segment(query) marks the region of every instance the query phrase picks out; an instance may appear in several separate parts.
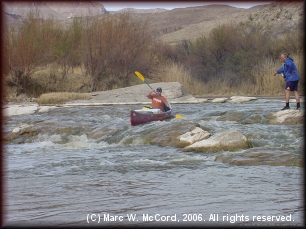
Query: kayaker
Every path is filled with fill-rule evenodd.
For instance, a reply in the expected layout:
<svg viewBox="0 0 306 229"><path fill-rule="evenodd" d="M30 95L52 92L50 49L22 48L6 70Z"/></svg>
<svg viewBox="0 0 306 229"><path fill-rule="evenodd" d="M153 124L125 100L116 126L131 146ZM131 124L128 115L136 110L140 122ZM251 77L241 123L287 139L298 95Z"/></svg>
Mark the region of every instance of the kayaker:
<svg viewBox="0 0 306 229"><path fill-rule="evenodd" d="M170 108L169 104L167 100L164 96L160 95L162 94L162 88L160 87L158 87L155 92L153 88L147 96L147 97L152 100L152 108L156 108L161 110L162 111L166 111L170 110Z"/></svg>

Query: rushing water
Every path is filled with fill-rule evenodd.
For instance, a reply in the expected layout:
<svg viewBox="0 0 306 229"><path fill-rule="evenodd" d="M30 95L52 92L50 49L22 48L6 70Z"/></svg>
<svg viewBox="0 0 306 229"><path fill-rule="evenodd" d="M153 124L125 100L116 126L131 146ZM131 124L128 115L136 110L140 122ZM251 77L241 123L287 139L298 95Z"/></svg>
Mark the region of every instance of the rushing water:
<svg viewBox="0 0 306 229"><path fill-rule="evenodd" d="M33 131L13 139L5 144L6 174L6 197L7 225L40 225L44 226L57 225L84 225L115 226L136 224L141 225L236 225L304 225L303 186L303 166L300 166L303 154L303 146L304 138L301 124L295 125L276 125L268 124L267 115L280 109L284 105L281 101L260 99L259 100L238 104L227 103L219 104L208 103L202 104L172 104L176 112L185 118L160 121L132 127L129 121L129 109L140 109L137 105L58 108L46 113L10 117L6 122L6 134L11 133L13 129L24 124L30 124ZM213 134L230 129L237 129L247 137L253 147L249 149L232 152L223 151L218 153L202 152L187 152L176 146L174 140L177 136L193 129L197 125ZM246 122L251 116L255 122Z"/></svg>

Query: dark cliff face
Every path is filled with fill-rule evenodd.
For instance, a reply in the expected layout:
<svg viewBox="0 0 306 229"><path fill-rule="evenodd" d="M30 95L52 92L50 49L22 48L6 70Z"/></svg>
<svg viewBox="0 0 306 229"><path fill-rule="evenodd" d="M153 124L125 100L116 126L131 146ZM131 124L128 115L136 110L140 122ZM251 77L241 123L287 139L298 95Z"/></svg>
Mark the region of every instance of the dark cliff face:
<svg viewBox="0 0 306 229"><path fill-rule="evenodd" d="M22 2L12 1L3 3L3 11L6 15L15 19L20 19L25 18L30 10L34 11L35 13L37 9L42 18L49 18L53 15L54 19L63 20L68 19L72 17L91 16L102 15L108 13L102 3L94 1L83 1L51 2L53 1L47 2L43 1L27 2Z"/></svg>

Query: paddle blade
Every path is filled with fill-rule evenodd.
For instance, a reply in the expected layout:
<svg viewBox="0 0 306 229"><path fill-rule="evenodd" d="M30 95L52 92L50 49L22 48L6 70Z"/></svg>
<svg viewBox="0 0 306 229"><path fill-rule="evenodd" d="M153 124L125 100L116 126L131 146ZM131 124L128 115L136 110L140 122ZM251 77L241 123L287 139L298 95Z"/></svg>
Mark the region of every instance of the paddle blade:
<svg viewBox="0 0 306 229"><path fill-rule="evenodd" d="M177 119L183 118L183 116L179 114L177 114L176 113L175 118L179 118Z"/></svg>
<svg viewBox="0 0 306 229"><path fill-rule="evenodd" d="M144 82L145 80L144 76L139 72L137 71L135 71L135 74L138 78Z"/></svg>

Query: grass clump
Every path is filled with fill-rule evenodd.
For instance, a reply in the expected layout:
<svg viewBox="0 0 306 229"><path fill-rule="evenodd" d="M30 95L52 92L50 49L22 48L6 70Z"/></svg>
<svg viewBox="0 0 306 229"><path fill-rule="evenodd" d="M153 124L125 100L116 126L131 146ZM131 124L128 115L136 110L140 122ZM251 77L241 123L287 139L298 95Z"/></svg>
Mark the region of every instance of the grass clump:
<svg viewBox="0 0 306 229"><path fill-rule="evenodd" d="M74 100L87 100L91 99L91 95L87 93L83 93L65 92L52 92L54 93L49 93L43 94L38 97L36 101L39 104L45 104L43 105L50 104L63 104L69 101Z"/></svg>

